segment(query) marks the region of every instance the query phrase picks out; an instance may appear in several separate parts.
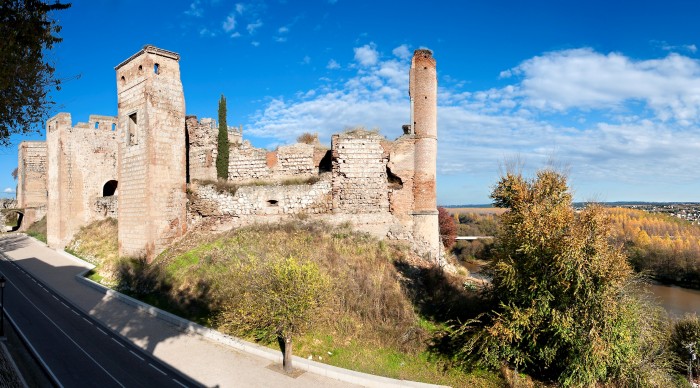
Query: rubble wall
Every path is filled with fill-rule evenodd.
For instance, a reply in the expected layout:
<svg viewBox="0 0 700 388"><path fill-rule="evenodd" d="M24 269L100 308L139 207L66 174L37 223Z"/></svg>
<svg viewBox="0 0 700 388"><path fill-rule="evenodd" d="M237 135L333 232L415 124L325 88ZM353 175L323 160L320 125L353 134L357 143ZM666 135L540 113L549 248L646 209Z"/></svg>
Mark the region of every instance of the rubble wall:
<svg viewBox="0 0 700 388"><path fill-rule="evenodd" d="M381 145L383 137L376 133L361 130L332 135L332 175L333 213L376 213L389 211L387 172L386 168L388 160L388 156Z"/></svg>
<svg viewBox="0 0 700 388"><path fill-rule="evenodd" d="M188 181L197 180L217 180L216 161L218 154L217 140L218 134L218 129L214 120L210 118L203 118L199 122L196 116L188 116L186 119L186 128L188 136L188 146L187 151L188 171L189 177Z"/></svg>

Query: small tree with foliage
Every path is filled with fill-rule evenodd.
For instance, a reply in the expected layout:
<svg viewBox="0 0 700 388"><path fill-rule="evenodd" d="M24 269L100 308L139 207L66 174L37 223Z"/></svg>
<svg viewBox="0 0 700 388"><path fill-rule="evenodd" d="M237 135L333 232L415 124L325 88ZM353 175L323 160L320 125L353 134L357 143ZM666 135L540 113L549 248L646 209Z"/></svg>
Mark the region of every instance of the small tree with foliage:
<svg viewBox="0 0 700 388"><path fill-rule="evenodd" d="M49 17L49 12L67 9L70 5L57 2L51 4L38 0L2 0L0 6L0 145L8 145L11 133L29 133L34 126L41 124L47 118L53 103L49 95L51 88L59 89L61 81L55 77L53 65L45 59L45 54L62 40L57 34L61 28L56 22Z"/></svg>
<svg viewBox="0 0 700 388"><path fill-rule="evenodd" d="M448 210L443 207L438 207L438 215L439 231L441 238L446 250L450 250L454 246L456 239L456 225L454 217L451 216Z"/></svg>
<svg viewBox="0 0 700 388"><path fill-rule="evenodd" d="M260 262L250 268L246 277L247 285L246 290L228 314L232 324L244 328L247 332L256 333L258 337L265 338L270 334L276 336L280 342L284 352L283 363L284 372L292 372L292 341L294 336L301 334L313 323L318 316L319 309L325 304L330 295L330 280L326 275L322 274L316 264L306 261L300 261L292 256L284 259Z"/></svg>
<svg viewBox="0 0 700 388"><path fill-rule="evenodd" d="M16 169L15 167L11 173L11 175L15 181L16 180L18 179L18 167L16 167Z"/></svg>
<svg viewBox="0 0 700 388"><path fill-rule="evenodd" d="M229 151L227 117L226 97L222 94L219 101L218 108L218 118L219 124L218 128L217 149L217 156L216 160L217 176L219 179L228 180Z"/></svg>
<svg viewBox="0 0 700 388"><path fill-rule="evenodd" d="M626 386L667 384L667 365L663 363L661 340L655 342L661 326L652 311L645 311L629 291L630 267L621 251L609 243L610 224L601 206L590 206L578 213L574 211L565 176L548 168L538 172L536 179L528 180L518 174L509 172L501 178L491 195L496 206L509 208L501 217L501 225L493 251L493 259L489 269L492 277L492 292L497 308L481 318L486 323L482 328L466 325L463 330L475 330L464 349L464 354L490 366L497 367L506 364L544 379L554 379L564 386L592 386L599 383L614 382Z"/></svg>
<svg viewBox="0 0 700 388"><path fill-rule="evenodd" d="M312 134L308 132L304 132L306 133L303 133L297 137L297 141L298 143L302 143L312 145L318 142L318 133Z"/></svg>

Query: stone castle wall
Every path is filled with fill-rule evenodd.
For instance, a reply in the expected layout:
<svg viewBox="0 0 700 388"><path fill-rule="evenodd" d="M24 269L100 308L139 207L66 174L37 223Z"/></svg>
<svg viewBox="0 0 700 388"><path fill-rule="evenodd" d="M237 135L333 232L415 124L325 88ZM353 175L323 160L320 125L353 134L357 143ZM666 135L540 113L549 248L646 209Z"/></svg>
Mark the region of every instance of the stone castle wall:
<svg viewBox="0 0 700 388"><path fill-rule="evenodd" d="M388 160L388 156L381 145L384 137L376 133L362 130L356 130L351 132L333 135L332 140L333 208L333 213L376 213L389 211L388 186L386 167Z"/></svg>
<svg viewBox="0 0 700 388"><path fill-rule="evenodd" d="M48 191L48 201L47 212L52 215L47 219L47 238L49 246L63 248L81 226L106 216L102 213L95 210L95 202L103 196L103 188L107 182L117 180L117 132L113 129L116 122L116 117L91 115L88 123L80 123L72 127L70 114L61 113L48 121L47 133L48 159L49 163L47 187Z"/></svg>
<svg viewBox="0 0 700 388"><path fill-rule="evenodd" d="M167 246L186 232L186 199L185 195L186 177L185 110L184 95L180 77L178 54L151 46L147 46L116 67L118 103L119 130L123 140L120 147L120 191L118 208L120 255L146 258L149 262Z"/></svg>
<svg viewBox="0 0 700 388"><path fill-rule="evenodd" d="M47 121L47 143L23 142L19 152L18 198L25 207L46 202L49 245L63 247L81 225L105 217L118 217L120 255L152 259L188 229L214 222L223 227L239 226L255 222L273 222L301 214L332 223L352 222L358 229L383 237L410 240L419 252L436 254L439 241L435 192L437 139L435 62L428 50L417 50L412 61L409 85L412 123L403 127L403 135L393 142L372 131L356 130L331 136L331 150L323 148L316 137L314 144L299 143L279 147L274 151L254 147L242 138L242 127L229 127L229 181L238 186L232 194L202 182L216 180L216 165L218 129L214 120L185 115L184 95L179 72L179 54L147 46L116 67L118 117L91 115L89 122L72 126L70 114L61 113ZM184 193L189 181L189 199Z"/></svg>
<svg viewBox="0 0 700 388"><path fill-rule="evenodd" d="M186 126L188 137L187 157L188 169L188 181L199 180L217 180L216 160L218 155L217 143L218 129L214 120L210 118L203 118L199 122L196 116L188 116L186 119Z"/></svg>
<svg viewBox="0 0 700 388"><path fill-rule="evenodd" d="M20 208L45 206L47 202L47 188L46 184L47 164L47 148L45 142L29 141L24 141L19 144L18 149L18 155L17 186L16 195L17 203Z"/></svg>

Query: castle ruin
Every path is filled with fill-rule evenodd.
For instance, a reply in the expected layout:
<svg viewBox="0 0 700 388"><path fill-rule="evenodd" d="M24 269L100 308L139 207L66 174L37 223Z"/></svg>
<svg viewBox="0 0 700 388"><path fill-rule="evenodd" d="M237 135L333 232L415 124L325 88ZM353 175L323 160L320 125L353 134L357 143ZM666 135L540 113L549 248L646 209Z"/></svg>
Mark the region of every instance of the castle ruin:
<svg viewBox="0 0 700 388"><path fill-rule="evenodd" d="M229 190L220 190L215 186L218 127L213 119L186 116L183 87L180 78L178 54L152 46L146 46L116 67L118 117L91 115L88 122L72 126L70 113L60 113L47 121L47 142L21 142L18 153L18 205L35 220L46 212L48 245L63 248L82 225L108 217L118 218L120 256L145 257L149 262L173 241L194 229L221 230L261 222L276 222L302 215L334 224L350 222L356 229L384 238L408 240L416 251L434 259L441 249L436 201L437 113L437 90L436 63L429 50L416 50L412 59L409 80L411 121L396 140L390 141L375 132L358 129L332 135L330 150L317 143L280 146L274 151L254 147L242 138L242 128L229 128Z"/></svg>

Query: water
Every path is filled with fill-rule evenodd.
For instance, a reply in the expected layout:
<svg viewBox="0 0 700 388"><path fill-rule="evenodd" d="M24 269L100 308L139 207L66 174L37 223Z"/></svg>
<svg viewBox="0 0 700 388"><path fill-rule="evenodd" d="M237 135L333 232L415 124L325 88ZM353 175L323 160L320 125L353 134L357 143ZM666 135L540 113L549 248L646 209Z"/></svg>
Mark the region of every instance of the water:
<svg viewBox="0 0 700 388"><path fill-rule="evenodd" d="M700 290L690 289L681 287L658 284L648 284L649 289L656 298L657 302L664 307L671 317L675 319L681 318L686 314L700 314ZM479 280L488 281L489 279L479 272L483 265L478 263L467 262L465 265L473 277Z"/></svg>
<svg viewBox="0 0 700 388"><path fill-rule="evenodd" d="M649 284L650 290L657 299L657 300L668 312L674 318L680 318L688 313L700 313L700 290L657 284Z"/></svg>

